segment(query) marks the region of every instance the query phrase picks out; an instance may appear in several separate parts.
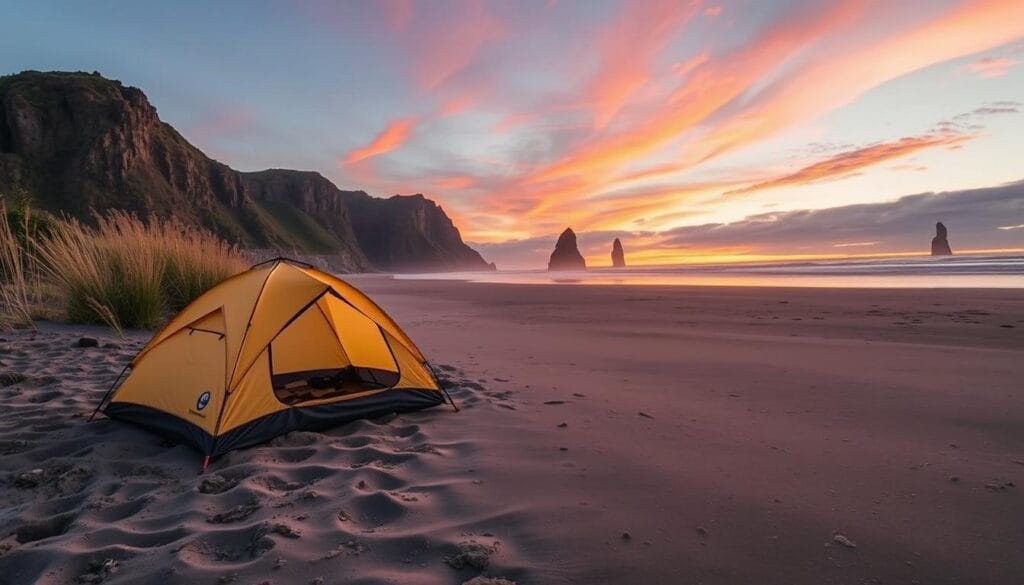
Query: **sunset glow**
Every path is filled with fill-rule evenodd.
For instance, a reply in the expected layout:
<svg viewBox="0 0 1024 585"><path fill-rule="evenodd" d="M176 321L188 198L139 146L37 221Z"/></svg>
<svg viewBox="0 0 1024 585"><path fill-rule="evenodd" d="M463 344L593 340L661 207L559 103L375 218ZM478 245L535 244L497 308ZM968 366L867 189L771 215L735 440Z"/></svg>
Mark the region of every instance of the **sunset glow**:
<svg viewBox="0 0 1024 585"><path fill-rule="evenodd" d="M204 53L207 66L187 68L166 56L180 50L175 39L144 29L152 48L142 61L110 60L73 42L92 18L102 34L103 8L37 6L40 22L62 10L76 11L79 25L64 36L79 49L33 56L35 69L93 69L145 88L163 116L203 149L239 169L286 167L320 171L343 189L362 189L377 196L421 192L441 204L470 244L482 245L511 267L536 266L543 253L519 253L525 241L543 242L546 250L567 225L609 248L611 237L621 237L633 263L665 263L753 257L915 252L926 247L935 218L922 215L914 245L885 233L863 234L841 246L825 231L809 251L807 242L773 241L771 246L734 241L726 247L668 237L673 229L739 222L760 214L891 203L906 195L994 187L1024 178L1018 154L1024 147L1024 9L1019 0L937 0L907 3L872 0L700 1L523 1L458 0L433 4L405 0L379 2L310 2L246 9L243 22L223 33L254 49L240 54L221 44L189 49ZM1021 249L1024 230L998 229L1022 222L1013 216L997 226L941 216L964 249ZM133 6L141 23L176 18L168 8ZM25 64L26 56L0 52L0 67ZM31 25L13 34L34 35ZM159 68L144 59L161 59Z"/></svg>

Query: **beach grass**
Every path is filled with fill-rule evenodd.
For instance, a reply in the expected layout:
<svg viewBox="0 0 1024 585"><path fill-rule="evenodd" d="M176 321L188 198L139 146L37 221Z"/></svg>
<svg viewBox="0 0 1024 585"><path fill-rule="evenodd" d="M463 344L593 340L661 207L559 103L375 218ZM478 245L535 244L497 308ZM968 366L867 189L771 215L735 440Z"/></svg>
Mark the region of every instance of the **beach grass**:
<svg viewBox="0 0 1024 585"><path fill-rule="evenodd" d="M44 229L19 231L10 225L18 217L3 208L4 220L0 229L0 301L3 305L0 323L9 327L29 324L49 307L56 317L70 322L104 324L118 330L126 328L152 329L218 282L245 269L247 264L239 250L206 231L185 225L176 220L142 219L121 211L112 211L95 218L95 225L88 225L75 219L63 218L50 220Z"/></svg>

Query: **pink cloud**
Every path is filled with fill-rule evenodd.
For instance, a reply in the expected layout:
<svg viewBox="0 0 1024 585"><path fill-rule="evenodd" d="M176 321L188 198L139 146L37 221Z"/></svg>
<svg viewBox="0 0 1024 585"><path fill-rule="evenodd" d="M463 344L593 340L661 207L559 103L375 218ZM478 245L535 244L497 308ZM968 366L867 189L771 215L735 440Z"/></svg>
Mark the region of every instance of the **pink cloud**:
<svg viewBox="0 0 1024 585"><path fill-rule="evenodd" d="M412 0L378 0L380 6L384 11L388 26L394 32L401 33L407 30L412 19L415 9Z"/></svg>
<svg viewBox="0 0 1024 585"><path fill-rule="evenodd" d="M414 22L409 31L398 40L406 46L409 56L409 70L420 89L430 91L450 82L473 63L482 48L503 36L505 27L499 20L488 13L486 3L482 0L464 0L440 5L451 10L451 18L445 18L444 12L438 18L443 22Z"/></svg>

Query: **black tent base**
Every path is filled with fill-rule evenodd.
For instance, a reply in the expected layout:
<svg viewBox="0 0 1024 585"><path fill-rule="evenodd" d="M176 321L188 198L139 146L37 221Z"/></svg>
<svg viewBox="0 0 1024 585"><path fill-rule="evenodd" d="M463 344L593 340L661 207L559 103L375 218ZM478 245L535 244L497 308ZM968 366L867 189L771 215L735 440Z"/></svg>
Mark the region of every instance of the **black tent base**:
<svg viewBox="0 0 1024 585"><path fill-rule="evenodd" d="M203 471L210 460L229 451L261 444L275 437L295 430L316 431L338 426L351 421L382 416L387 414L417 411L445 403L444 395L436 390L408 389L392 389L372 395L324 405L288 408L251 421L215 437L197 426L177 416L143 405L113 401L103 410L109 417L131 423L171 439L194 446L204 457Z"/></svg>

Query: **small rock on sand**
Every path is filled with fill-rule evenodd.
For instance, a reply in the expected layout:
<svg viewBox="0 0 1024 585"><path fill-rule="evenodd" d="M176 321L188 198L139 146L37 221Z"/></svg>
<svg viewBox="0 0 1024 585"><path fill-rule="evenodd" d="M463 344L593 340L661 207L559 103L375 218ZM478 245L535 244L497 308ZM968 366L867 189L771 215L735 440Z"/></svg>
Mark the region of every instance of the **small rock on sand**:
<svg viewBox="0 0 1024 585"><path fill-rule="evenodd" d="M216 474L211 474L203 479L198 488L201 493L212 494L218 494L228 490L236 485L239 480L232 480Z"/></svg>
<svg viewBox="0 0 1024 585"><path fill-rule="evenodd" d="M642 411L639 411L638 414L639 416L650 419L651 419L655 418L651 415Z"/></svg>
<svg viewBox="0 0 1024 585"><path fill-rule="evenodd" d="M566 422L562 422L558 424L557 427L562 428L564 428L568 426L568 425Z"/></svg>
<svg viewBox="0 0 1024 585"><path fill-rule="evenodd" d="M481 575L463 583L462 585L517 585L516 582L501 578L483 576Z"/></svg>
<svg viewBox="0 0 1024 585"><path fill-rule="evenodd" d="M278 523L279 524L274 524L269 527L269 532L283 536L287 538L297 539L301 537L301 533L297 530L287 525Z"/></svg>
<svg viewBox="0 0 1024 585"><path fill-rule="evenodd" d="M489 563L490 556L497 552L498 544L488 545L473 540L460 542L458 545L458 553L444 558L445 562L455 569L461 569L467 566L479 570L485 569Z"/></svg>
<svg viewBox="0 0 1024 585"><path fill-rule="evenodd" d="M236 522L244 519L251 515L260 509L260 505L254 502L246 504L238 505L226 511L212 515L207 518L207 522L217 524L223 524Z"/></svg>
<svg viewBox="0 0 1024 585"><path fill-rule="evenodd" d="M86 568L85 572L77 577L78 583L93 584L101 583L111 575L117 571L119 564L115 559L109 559L91 561Z"/></svg>
<svg viewBox="0 0 1024 585"><path fill-rule="evenodd" d="M542 402L545 405L560 405L565 404L565 401L561 400L550 400Z"/></svg>
<svg viewBox="0 0 1024 585"><path fill-rule="evenodd" d="M851 540L847 537L841 534L835 534L833 537L833 541L845 547L850 548L857 548L857 545Z"/></svg>
<svg viewBox="0 0 1024 585"><path fill-rule="evenodd" d="M99 342L96 338L88 337L81 337L75 344L76 347L85 348L99 347Z"/></svg>

